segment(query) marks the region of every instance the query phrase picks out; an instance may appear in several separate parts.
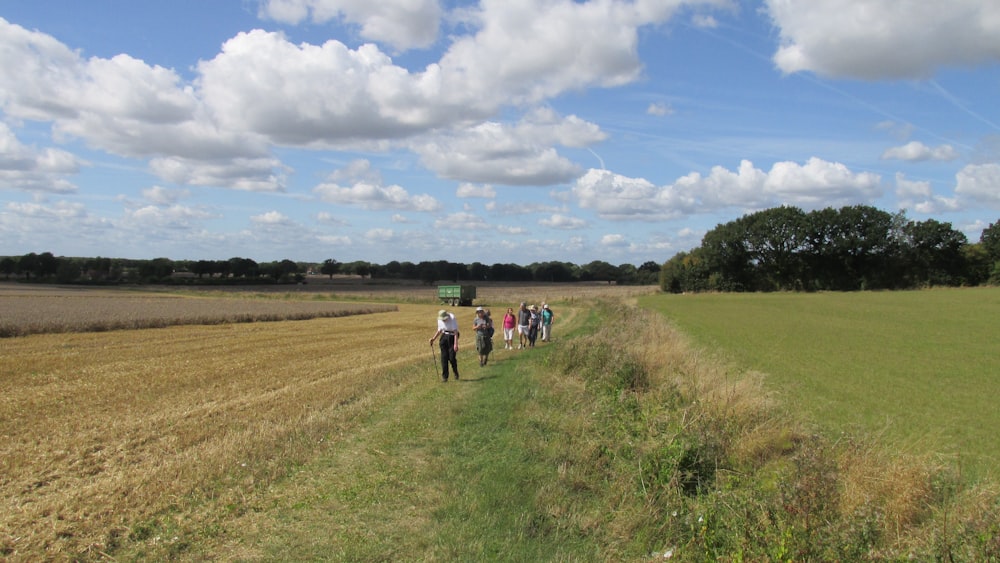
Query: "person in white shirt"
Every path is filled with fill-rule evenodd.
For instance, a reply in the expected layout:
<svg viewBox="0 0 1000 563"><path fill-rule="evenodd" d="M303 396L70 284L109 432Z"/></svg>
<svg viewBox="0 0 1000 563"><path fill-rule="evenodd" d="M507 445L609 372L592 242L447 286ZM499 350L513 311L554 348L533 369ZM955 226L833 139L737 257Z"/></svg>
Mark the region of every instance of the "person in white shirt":
<svg viewBox="0 0 1000 563"><path fill-rule="evenodd" d="M449 364L456 380L459 380L459 372L457 362L457 353L459 349L459 338L460 334L457 321L453 313L449 313L445 310L440 310L437 317L437 330L430 340L430 343L433 347L434 340L440 336L439 344L441 353L442 377L443 382L449 381Z"/></svg>

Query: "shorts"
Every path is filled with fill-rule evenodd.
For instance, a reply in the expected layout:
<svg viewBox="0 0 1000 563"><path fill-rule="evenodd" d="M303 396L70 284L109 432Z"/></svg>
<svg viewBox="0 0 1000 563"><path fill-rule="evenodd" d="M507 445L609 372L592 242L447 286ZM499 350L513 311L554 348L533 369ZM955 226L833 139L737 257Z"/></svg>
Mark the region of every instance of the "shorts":
<svg viewBox="0 0 1000 563"><path fill-rule="evenodd" d="M518 325L518 334L525 335L529 334L528 333L529 325Z"/></svg>
<svg viewBox="0 0 1000 563"><path fill-rule="evenodd" d="M515 332L515 327L510 327L512 328L504 328L503 330L504 336L504 340L512 340L514 336Z"/></svg>

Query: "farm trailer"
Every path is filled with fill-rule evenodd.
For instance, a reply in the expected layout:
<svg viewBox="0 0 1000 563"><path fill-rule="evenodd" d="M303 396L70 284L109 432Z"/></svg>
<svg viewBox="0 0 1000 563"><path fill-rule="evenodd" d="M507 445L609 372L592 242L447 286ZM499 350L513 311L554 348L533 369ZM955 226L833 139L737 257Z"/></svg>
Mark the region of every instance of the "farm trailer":
<svg viewBox="0 0 1000 563"><path fill-rule="evenodd" d="M476 286L470 285L442 285L438 287L438 297L444 303L453 306L471 306L476 296Z"/></svg>

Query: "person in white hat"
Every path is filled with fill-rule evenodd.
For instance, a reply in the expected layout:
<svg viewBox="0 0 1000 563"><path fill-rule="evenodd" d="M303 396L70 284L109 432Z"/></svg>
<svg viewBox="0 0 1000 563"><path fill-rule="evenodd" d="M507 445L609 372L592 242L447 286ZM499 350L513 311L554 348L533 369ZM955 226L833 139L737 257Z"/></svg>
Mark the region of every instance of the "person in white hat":
<svg viewBox="0 0 1000 563"><path fill-rule="evenodd" d="M551 337L551 326L554 314L548 304L544 303L541 310L542 325L541 340L544 342L549 342Z"/></svg>
<svg viewBox="0 0 1000 563"><path fill-rule="evenodd" d="M457 321L454 315L442 309L438 312L437 321L437 330L430 340L432 347L435 339L440 336L439 344L441 353L442 381L447 382L449 378L449 364L456 380L460 379L457 361L457 355L459 348L459 340L460 334Z"/></svg>
<svg viewBox="0 0 1000 563"><path fill-rule="evenodd" d="M480 367L487 365L489 355L492 350L492 339L491 337L492 321L487 315L483 307L476 308L476 316L473 321L473 329L476 335L476 346L479 357Z"/></svg>

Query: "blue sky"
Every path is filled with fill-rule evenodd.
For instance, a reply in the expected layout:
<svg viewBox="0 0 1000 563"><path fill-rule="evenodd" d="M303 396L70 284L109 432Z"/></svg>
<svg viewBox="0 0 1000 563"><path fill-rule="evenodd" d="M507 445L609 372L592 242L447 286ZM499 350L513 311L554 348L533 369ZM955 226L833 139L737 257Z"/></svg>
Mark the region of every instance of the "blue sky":
<svg viewBox="0 0 1000 563"><path fill-rule="evenodd" d="M424 261L530 264L543 261L657 263L698 245L707 229L754 211L785 204L807 209L862 204L952 223L975 243L984 227L1000 218L1000 4L990 0L703 0L492 0L477 2L450 0L176 0L157 2L48 0L0 4L0 256L50 251L59 256L201 259Z"/></svg>

